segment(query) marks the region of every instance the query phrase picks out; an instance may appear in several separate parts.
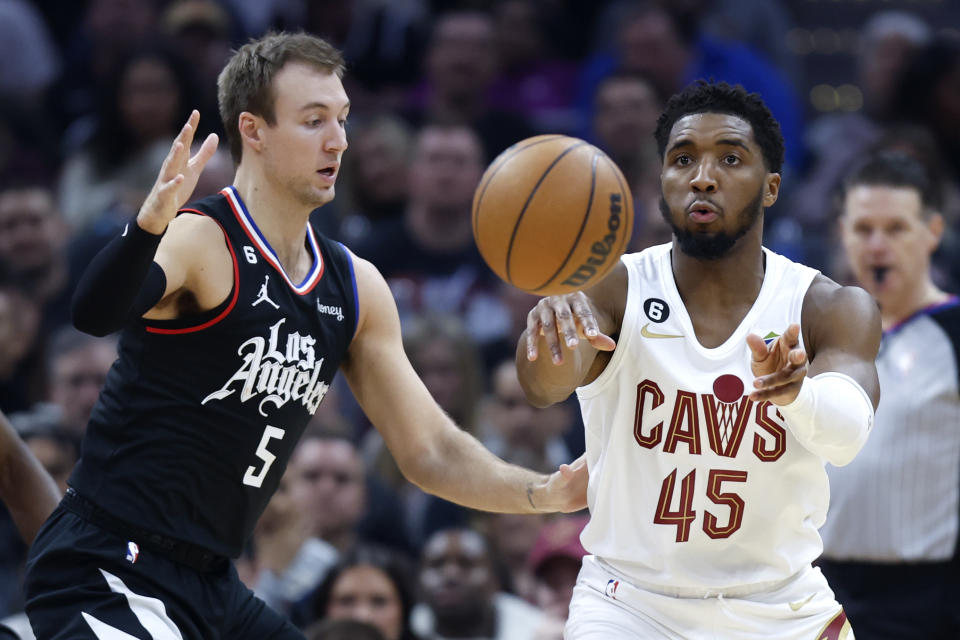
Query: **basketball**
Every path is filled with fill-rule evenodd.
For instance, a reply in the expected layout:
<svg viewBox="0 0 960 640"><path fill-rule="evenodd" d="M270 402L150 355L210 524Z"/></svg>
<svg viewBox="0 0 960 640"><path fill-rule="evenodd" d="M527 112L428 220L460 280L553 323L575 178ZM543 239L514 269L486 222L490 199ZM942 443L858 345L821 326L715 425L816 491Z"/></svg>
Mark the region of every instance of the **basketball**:
<svg viewBox="0 0 960 640"><path fill-rule="evenodd" d="M519 289L541 296L565 294L596 284L616 263L625 250L633 228L633 205L630 190L619 168L598 148L580 139L562 135L542 135L523 140L502 152L486 169L475 192L472 207L472 219L475 242L485 261L500 278Z"/></svg>

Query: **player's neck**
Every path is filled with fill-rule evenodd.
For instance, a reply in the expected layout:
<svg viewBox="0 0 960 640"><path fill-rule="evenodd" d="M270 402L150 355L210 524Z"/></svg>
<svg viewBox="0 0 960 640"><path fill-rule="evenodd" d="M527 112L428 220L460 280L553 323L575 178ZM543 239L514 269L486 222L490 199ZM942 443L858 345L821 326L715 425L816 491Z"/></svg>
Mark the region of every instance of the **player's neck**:
<svg viewBox="0 0 960 640"><path fill-rule="evenodd" d="M675 242L671 254L672 270L678 291L687 307L718 306L727 306L734 303L755 301L763 282L765 270L764 257L759 233L752 231L741 238L727 254L721 258L713 260L698 259L683 253Z"/></svg>
<svg viewBox="0 0 960 640"><path fill-rule="evenodd" d="M237 171L234 181L234 185L250 216L256 224L288 273L292 272L301 254L306 251L306 225L312 208L292 196L289 191L264 178L263 174L241 164Z"/></svg>
<svg viewBox="0 0 960 640"><path fill-rule="evenodd" d="M920 311L928 307L944 302L949 299L949 294L939 289L931 280L927 279L923 286L915 287L909 289L910 294L897 300L887 301L880 301L882 330L886 331Z"/></svg>

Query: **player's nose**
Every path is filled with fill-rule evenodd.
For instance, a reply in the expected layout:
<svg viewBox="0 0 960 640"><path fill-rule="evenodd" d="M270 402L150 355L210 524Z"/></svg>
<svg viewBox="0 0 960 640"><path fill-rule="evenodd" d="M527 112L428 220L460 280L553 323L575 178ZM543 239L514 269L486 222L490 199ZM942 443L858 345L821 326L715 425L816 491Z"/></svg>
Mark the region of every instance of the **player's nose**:
<svg viewBox="0 0 960 640"><path fill-rule="evenodd" d="M711 162L705 161L698 164L696 169L690 181L690 185L693 190L699 192L712 192L716 190L718 186L715 173L715 168Z"/></svg>

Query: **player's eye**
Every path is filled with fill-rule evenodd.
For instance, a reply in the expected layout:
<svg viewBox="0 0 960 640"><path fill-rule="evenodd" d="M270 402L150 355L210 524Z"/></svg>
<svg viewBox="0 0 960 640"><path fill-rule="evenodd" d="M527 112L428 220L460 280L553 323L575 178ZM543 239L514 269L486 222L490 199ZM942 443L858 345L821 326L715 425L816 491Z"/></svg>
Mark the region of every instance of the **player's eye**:
<svg viewBox="0 0 960 640"><path fill-rule="evenodd" d="M732 166L738 165L740 161L739 157L733 154L729 154L724 156L723 160L725 164Z"/></svg>
<svg viewBox="0 0 960 640"><path fill-rule="evenodd" d="M674 161L676 165L683 166L687 166L692 163L692 159L689 155L685 154L681 154L676 157Z"/></svg>

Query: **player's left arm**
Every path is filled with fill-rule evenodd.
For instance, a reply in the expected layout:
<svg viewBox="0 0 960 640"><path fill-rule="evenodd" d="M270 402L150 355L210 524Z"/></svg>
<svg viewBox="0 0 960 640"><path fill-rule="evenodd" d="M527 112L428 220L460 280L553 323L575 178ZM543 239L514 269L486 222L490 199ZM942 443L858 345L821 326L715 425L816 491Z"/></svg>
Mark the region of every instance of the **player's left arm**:
<svg viewBox="0 0 960 640"><path fill-rule="evenodd" d="M40 527L54 510L61 497L58 487L27 446L21 439L4 415L0 411L0 496L25 542L30 545Z"/></svg>
<svg viewBox="0 0 960 640"><path fill-rule="evenodd" d="M748 341L752 354L752 365L756 378L751 398L757 401L769 400L778 406L794 436L807 448L837 466L849 464L865 443L873 422L873 413L879 401L880 391L875 362L881 338L880 314L875 301L860 287L841 287L826 277L817 276L805 296L801 318L805 348L799 345L800 326L792 325L768 347L757 335L748 336Z"/></svg>
<svg viewBox="0 0 960 640"><path fill-rule="evenodd" d="M359 404L381 435L406 478L425 491L474 509L499 512L574 511L586 507L587 468L583 458L547 476L505 462L486 449L478 440L458 427L437 404L415 372L403 349L398 312L390 289L380 273L370 262L354 257L360 312L357 330L341 368Z"/></svg>

